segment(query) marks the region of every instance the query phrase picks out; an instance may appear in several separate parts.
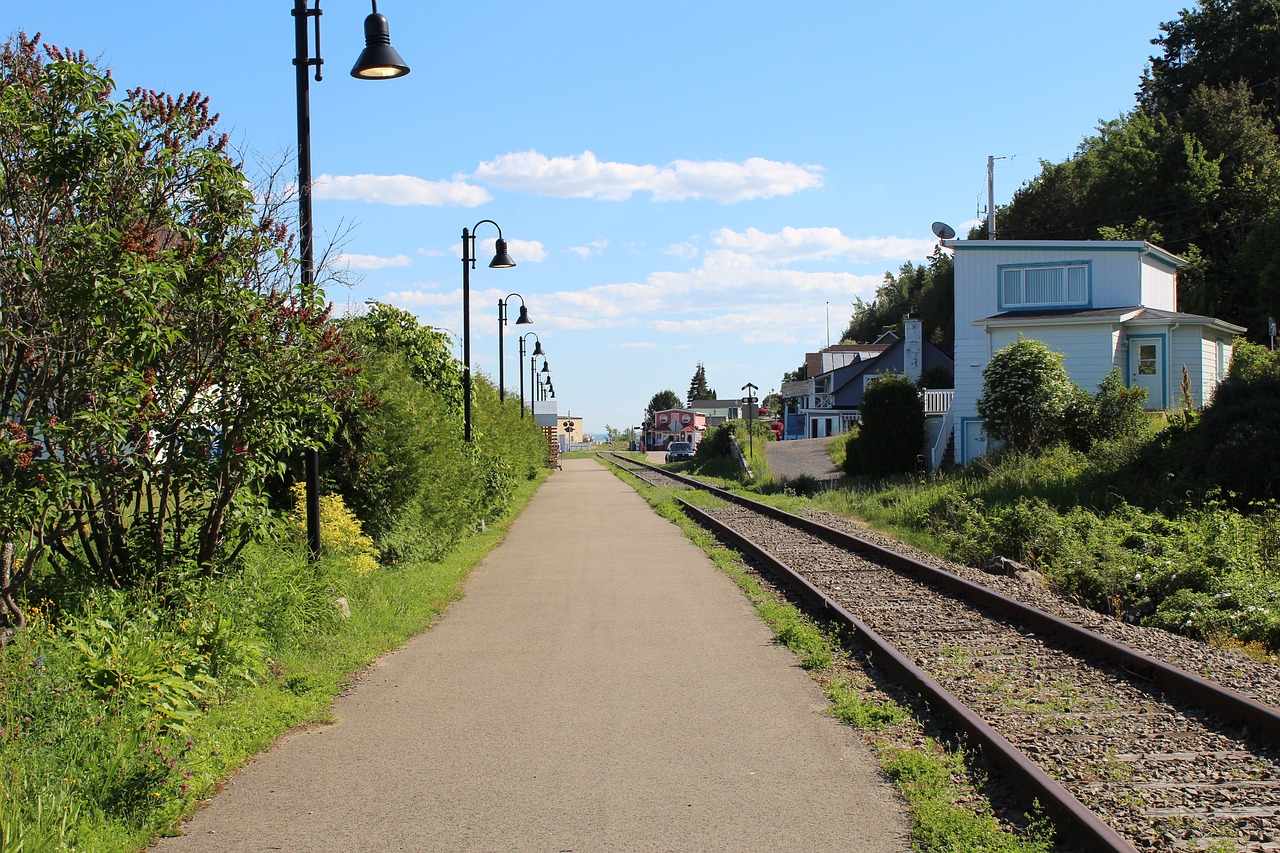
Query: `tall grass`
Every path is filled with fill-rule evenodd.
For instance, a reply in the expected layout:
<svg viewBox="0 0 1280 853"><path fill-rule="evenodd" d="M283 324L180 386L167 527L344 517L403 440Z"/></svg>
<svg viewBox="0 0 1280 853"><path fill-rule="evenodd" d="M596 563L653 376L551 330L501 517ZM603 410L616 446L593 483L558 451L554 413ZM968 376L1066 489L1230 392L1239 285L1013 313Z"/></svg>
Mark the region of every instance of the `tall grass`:
<svg viewBox="0 0 1280 853"><path fill-rule="evenodd" d="M1135 473L1131 465L1149 437L1100 443L1088 455L1060 445L1039 456L1009 454L992 464L983 460L965 469L931 480L903 478L876 484L853 485L817 494L815 503L834 512L856 516L915 545L978 568L996 557L1008 557L1037 569L1060 590L1116 616L1202 638L1280 651L1280 504L1255 502L1242 511L1215 493L1188 495L1183 504L1159 509L1139 507L1124 500L1128 484L1119 478L1176 476L1155 468Z"/></svg>
<svg viewBox="0 0 1280 853"><path fill-rule="evenodd" d="M0 652L0 853L58 850L137 851L185 815L224 778L293 725L326 719L331 700L351 673L423 629L456 598L469 571L497 542L544 477L521 482L507 515L436 563L420 559L368 570L359 544L326 537L333 547L313 566L300 540L248 547L236 572L215 579L173 578L164 587L89 594L78 608L30 606L31 627Z"/></svg>

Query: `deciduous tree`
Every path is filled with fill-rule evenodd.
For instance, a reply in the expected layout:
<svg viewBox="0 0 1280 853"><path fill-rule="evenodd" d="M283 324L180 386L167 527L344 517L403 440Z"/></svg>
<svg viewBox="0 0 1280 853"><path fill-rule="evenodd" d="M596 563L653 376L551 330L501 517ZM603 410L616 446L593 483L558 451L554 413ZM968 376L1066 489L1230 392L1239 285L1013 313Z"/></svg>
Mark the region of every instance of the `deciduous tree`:
<svg viewBox="0 0 1280 853"><path fill-rule="evenodd" d="M302 292L293 275L287 226L259 203L202 95L172 97L139 89L118 98L111 77L83 57L20 35L0 48L0 507L0 628L22 626L13 595L43 556L115 587L164 574L176 565L211 572L261 529L265 508L258 486L288 453L324 442L334 423L335 405L354 372L318 291Z"/></svg>

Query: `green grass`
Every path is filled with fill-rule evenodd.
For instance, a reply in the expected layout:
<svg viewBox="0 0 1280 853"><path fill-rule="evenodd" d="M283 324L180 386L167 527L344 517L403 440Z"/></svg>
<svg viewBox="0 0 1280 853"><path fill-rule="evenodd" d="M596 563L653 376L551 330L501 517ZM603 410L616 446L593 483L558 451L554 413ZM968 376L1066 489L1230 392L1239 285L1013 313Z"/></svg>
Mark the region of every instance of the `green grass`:
<svg viewBox="0 0 1280 853"><path fill-rule="evenodd" d="M331 703L353 673L426 628L460 595L468 572L504 538L510 524L545 478L519 482L507 516L462 543L440 563L407 561L358 577L326 557L312 568L300 547L256 546L248 550L241 575L173 592L163 605L155 593L93 594L82 617L64 611L55 623L38 603L30 608L31 627L0 652L0 853L31 853L48 850L137 851L195 809L196 801L290 728L329 721ZM344 596L351 614L344 619L333 599Z"/></svg>

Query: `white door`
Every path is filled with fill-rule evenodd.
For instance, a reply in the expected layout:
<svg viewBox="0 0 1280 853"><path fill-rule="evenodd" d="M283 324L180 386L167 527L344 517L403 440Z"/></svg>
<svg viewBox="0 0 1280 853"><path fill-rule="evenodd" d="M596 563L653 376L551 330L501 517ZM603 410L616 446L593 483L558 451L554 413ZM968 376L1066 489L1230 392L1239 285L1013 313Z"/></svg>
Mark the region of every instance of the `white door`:
<svg viewBox="0 0 1280 853"><path fill-rule="evenodd" d="M986 456L989 448L986 436L981 422L968 422L963 425L962 432L963 442L963 461L966 463L974 459Z"/></svg>
<svg viewBox="0 0 1280 853"><path fill-rule="evenodd" d="M1141 338L1129 337L1129 383L1131 387L1141 387L1146 389L1148 393L1145 409L1154 410L1166 408L1165 390L1164 345L1162 338Z"/></svg>

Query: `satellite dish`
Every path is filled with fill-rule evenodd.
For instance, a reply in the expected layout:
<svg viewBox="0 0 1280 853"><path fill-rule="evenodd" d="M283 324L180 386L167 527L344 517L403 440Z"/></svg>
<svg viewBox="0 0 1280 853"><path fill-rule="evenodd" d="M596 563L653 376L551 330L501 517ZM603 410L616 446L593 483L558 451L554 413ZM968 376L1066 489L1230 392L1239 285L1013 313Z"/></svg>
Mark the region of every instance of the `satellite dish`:
<svg viewBox="0 0 1280 853"><path fill-rule="evenodd" d="M944 240L953 239L956 235L954 229L945 223L938 221L932 222L932 231L939 239Z"/></svg>

